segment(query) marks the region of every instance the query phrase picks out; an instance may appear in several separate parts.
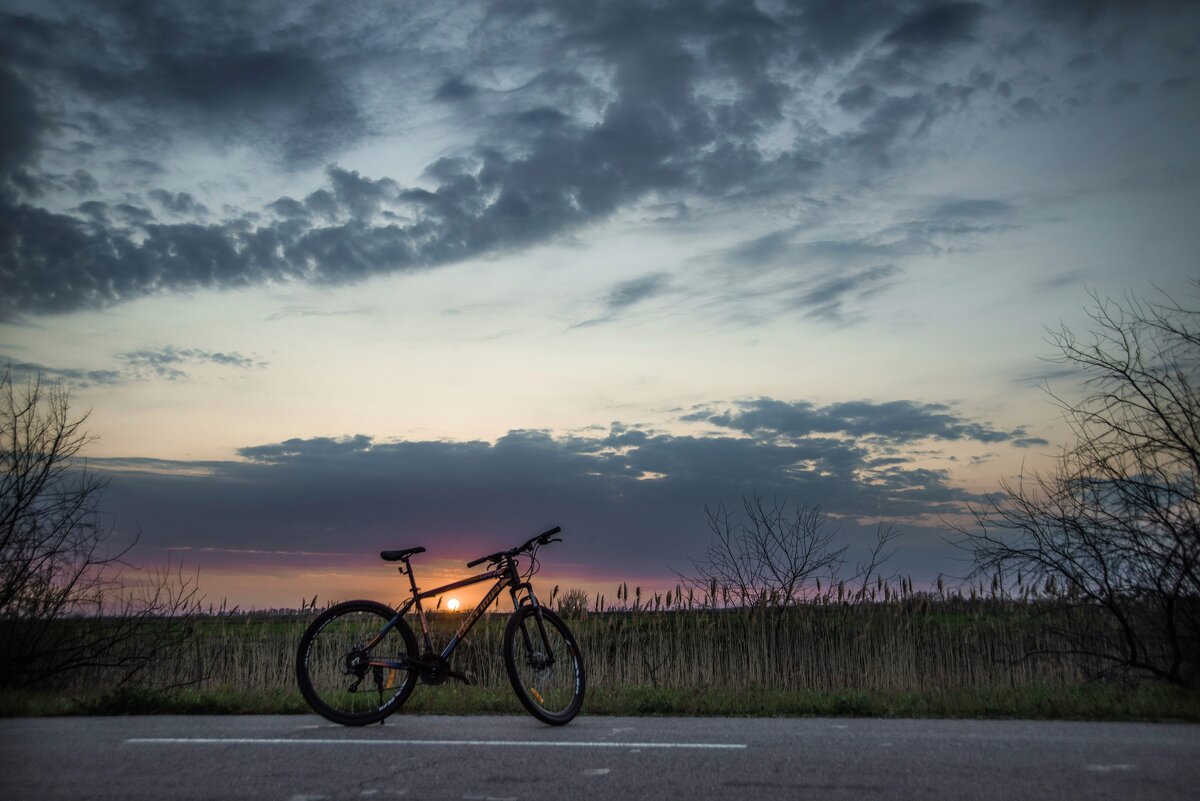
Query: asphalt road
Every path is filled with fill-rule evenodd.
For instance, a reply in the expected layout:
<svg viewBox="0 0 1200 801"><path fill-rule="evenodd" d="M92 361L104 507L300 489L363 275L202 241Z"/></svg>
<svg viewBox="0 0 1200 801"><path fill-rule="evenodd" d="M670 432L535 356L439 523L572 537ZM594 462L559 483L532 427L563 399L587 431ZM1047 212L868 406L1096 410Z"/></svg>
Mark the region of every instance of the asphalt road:
<svg viewBox="0 0 1200 801"><path fill-rule="evenodd" d="M394 799L726 799L1071 799L1191 799L1200 797L1200 726L1108 723L830 719L617 718L581 716L564 728L549 728L528 717L439 717L397 715L383 725L354 729L334 726L314 716L64 718L0 720L0 797L6 801L70 799L280 799L287 801Z"/></svg>

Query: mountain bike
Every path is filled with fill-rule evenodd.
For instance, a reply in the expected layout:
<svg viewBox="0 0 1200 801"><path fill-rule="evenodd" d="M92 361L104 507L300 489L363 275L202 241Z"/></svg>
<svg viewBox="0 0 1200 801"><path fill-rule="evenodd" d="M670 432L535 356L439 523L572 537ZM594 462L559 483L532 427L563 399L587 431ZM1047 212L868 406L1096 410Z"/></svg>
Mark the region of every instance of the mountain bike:
<svg viewBox="0 0 1200 801"><path fill-rule="evenodd" d="M504 589L508 589L515 607L502 636L502 656L511 685L521 703L535 718L552 725L566 725L580 711L585 691L585 673L580 647L562 619L537 601L530 579L538 570L537 549L551 542L561 542L557 526L513 548L484 556L467 563L469 569L488 562L487 572L424 592L417 585L410 558L426 550L422 547L381 551L382 560L402 563L398 571L409 576L412 597L395 610L382 603L365 600L346 601L329 608L310 625L301 638L296 659L297 680L303 697L317 713L336 723L355 726L380 722L398 709L411 695L418 681L438 686L451 678L470 684L471 676L452 670L449 657ZM497 581L468 615L440 653L435 651L421 600L492 579ZM420 651L416 637L404 617L415 606L425 650ZM528 554L528 566L522 574L518 559Z"/></svg>

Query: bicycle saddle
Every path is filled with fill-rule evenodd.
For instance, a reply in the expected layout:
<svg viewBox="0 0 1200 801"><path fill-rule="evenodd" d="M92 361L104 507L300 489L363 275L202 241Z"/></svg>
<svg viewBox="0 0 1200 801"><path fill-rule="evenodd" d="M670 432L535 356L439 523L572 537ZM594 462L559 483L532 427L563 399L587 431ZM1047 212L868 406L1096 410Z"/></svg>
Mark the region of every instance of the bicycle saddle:
<svg viewBox="0 0 1200 801"><path fill-rule="evenodd" d="M386 561L397 561L402 560L412 555L423 553L426 549L423 547L416 547L412 548L395 550L386 550L380 552L380 558Z"/></svg>

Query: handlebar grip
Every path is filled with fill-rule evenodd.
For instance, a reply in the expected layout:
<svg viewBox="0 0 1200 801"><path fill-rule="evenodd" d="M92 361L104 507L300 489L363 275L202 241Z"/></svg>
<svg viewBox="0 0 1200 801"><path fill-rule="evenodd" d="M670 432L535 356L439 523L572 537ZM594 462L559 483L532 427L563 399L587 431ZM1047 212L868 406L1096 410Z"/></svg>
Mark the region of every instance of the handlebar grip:
<svg viewBox="0 0 1200 801"><path fill-rule="evenodd" d="M561 532L561 527L557 526L551 529L540 534L536 539L540 539L551 536L557 534Z"/></svg>
<svg viewBox="0 0 1200 801"><path fill-rule="evenodd" d="M472 568L487 561L487 557L482 557L466 564L467 568Z"/></svg>

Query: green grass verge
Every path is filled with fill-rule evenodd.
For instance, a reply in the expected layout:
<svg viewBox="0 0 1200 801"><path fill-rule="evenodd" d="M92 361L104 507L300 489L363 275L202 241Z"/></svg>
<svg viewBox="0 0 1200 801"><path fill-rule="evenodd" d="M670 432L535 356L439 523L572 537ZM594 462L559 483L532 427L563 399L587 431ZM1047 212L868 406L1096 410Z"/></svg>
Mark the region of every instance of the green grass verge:
<svg viewBox="0 0 1200 801"><path fill-rule="evenodd" d="M584 708L586 715L778 716L988 718L1177 721L1200 722L1200 693L1151 684L1130 688L1096 683L1070 688L987 689L946 692L909 692L854 690L822 693L771 689L702 690L642 687L589 689ZM0 691L0 716L163 714L301 714L311 712L296 690L249 693L228 688L188 689L166 691L132 690L82 695ZM410 714L524 714L508 688L444 686L418 688L402 712Z"/></svg>

